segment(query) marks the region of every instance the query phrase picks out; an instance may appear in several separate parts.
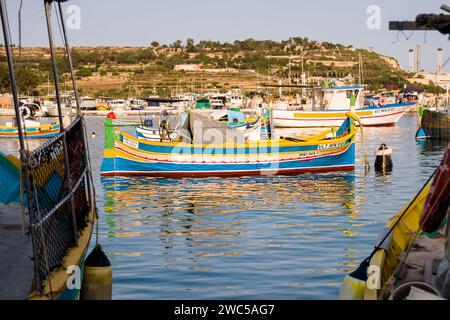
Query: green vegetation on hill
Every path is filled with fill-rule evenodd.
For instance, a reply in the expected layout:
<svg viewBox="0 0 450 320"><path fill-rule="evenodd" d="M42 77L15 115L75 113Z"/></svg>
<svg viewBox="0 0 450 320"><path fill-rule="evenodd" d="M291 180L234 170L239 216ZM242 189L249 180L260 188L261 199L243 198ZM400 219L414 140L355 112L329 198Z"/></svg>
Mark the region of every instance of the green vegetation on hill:
<svg viewBox="0 0 450 320"><path fill-rule="evenodd" d="M367 50L326 42L317 42L299 36L281 41L247 39L233 42L201 41L197 43L192 39L188 39L184 42L178 40L168 45L162 45L154 41L147 47L83 47L73 48L72 52L77 78L86 82L93 93L101 94L112 93L116 96L127 96L133 86L141 94L152 94L168 95L180 88L185 91L201 88L229 89L235 87L242 87L248 91L257 89L266 79L276 83L281 79L285 84L290 74L292 83L299 83L302 69L315 84L323 78L341 78L350 76L358 83L359 67L358 63L360 54L363 62L363 79L369 90L377 91L398 89L411 84L407 80L408 74L399 68L396 60ZM17 57L17 48L14 48L16 54L17 72L21 93L29 93L39 85L46 83L51 77L48 50L44 48L23 48L22 57ZM174 67L181 64L196 64L207 69L233 69L238 71L229 75L222 73L216 76L212 74L199 71L193 72L173 71ZM0 55L0 89L3 93L9 89L4 55ZM62 48L58 48L58 70L60 77L67 76L69 69ZM428 85L415 84L429 92L437 93L444 90L432 84ZM109 87L104 78L116 77L115 87ZM88 82L94 76L99 76L100 80Z"/></svg>

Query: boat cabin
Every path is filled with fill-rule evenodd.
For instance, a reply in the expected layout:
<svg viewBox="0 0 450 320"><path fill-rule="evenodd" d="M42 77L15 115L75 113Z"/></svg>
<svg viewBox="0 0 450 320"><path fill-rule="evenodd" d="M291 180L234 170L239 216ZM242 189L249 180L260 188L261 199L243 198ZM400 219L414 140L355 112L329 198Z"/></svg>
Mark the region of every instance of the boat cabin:
<svg viewBox="0 0 450 320"><path fill-rule="evenodd" d="M357 109L362 107L362 101L363 97L361 93L364 87L360 86L343 86L340 87L323 88L314 92L314 97L315 103L313 103L313 110L318 111L351 110L352 108Z"/></svg>
<svg viewBox="0 0 450 320"><path fill-rule="evenodd" d="M97 104L97 103L96 99L89 97L82 97L81 100L81 104L80 106L81 110L86 111L92 110L96 110Z"/></svg>
<svg viewBox="0 0 450 320"><path fill-rule="evenodd" d="M209 99L204 98L196 101L195 105L195 109L210 109L211 107L211 103Z"/></svg>

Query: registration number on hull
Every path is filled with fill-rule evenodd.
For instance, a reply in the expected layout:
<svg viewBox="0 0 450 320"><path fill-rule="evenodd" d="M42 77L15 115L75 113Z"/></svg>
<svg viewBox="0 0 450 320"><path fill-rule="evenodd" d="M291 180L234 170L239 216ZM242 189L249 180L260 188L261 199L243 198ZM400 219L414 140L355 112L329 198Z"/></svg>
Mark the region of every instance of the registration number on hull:
<svg viewBox="0 0 450 320"><path fill-rule="evenodd" d="M318 145L317 149L320 150L326 149L337 148L342 146L346 143L344 142L338 142L340 143L336 143L328 144Z"/></svg>
<svg viewBox="0 0 450 320"><path fill-rule="evenodd" d="M138 148L138 142L135 141L125 137L123 137L123 143L129 146L134 148Z"/></svg>
<svg viewBox="0 0 450 320"><path fill-rule="evenodd" d="M374 113L381 113L392 112L393 110L393 108L384 108L380 109L376 109L375 108Z"/></svg>
<svg viewBox="0 0 450 320"><path fill-rule="evenodd" d="M301 159L302 158L308 157L315 156L319 153L315 152L306 152L305 153L301 153L298 155Z"/></svg>

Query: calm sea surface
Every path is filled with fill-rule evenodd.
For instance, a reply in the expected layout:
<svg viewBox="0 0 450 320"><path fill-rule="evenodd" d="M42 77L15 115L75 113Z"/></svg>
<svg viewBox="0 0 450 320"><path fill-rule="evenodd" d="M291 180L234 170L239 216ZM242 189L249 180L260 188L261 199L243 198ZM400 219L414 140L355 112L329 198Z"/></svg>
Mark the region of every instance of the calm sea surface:
<svg viewBox="0 0 450 320"><path fill-rule="evenodd" d="M417 118L408 113L393 127L364 128L367 153L372 167L375 159L374 152L383 141L392 147L394 169L391 175L378 175L372 170L364 176L363 150L359 132L357 140L356 171L293 176L191 179L118 178L100 178L99 171L103 149L103 118L87 118L87 124L98 206L100 211L100 241L113 264L113 298L118 299L336 299L342 278L369 254L380 229L392 215L417 193L438 164L446 147L445 143L417 143L414 138ZM12 150L17 144L0 139L2 149ZM305 130L287 129L282 134L301 135ZM97 138L90 136L94 130Z"/></svg>

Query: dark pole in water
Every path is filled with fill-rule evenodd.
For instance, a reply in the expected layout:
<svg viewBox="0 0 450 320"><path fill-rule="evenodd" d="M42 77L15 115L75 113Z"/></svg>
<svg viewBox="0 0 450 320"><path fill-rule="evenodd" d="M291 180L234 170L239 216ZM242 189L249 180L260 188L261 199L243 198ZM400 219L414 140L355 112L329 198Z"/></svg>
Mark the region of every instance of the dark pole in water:
<svg viewBox="0 0 450 320"><path fill-rule="evenodd" d="M52 70L54 81L56 103L57 103L58 114L60 125L60 130L63 135L64 168L67 181L68 192L71 194L70 198L74 235L73 233L74 240L73 238L74 245L77 245L77 229L75 206L73 190L72 191L73 186L71 177L70 166L68 155L66 132L64 128L63 121L61 105L60 96L58 77L57 68L56 55L53 43L52 31L50 18L51 8L51 2L54 0L44 0L45 10L49 43L52 65Z"/></svg>

